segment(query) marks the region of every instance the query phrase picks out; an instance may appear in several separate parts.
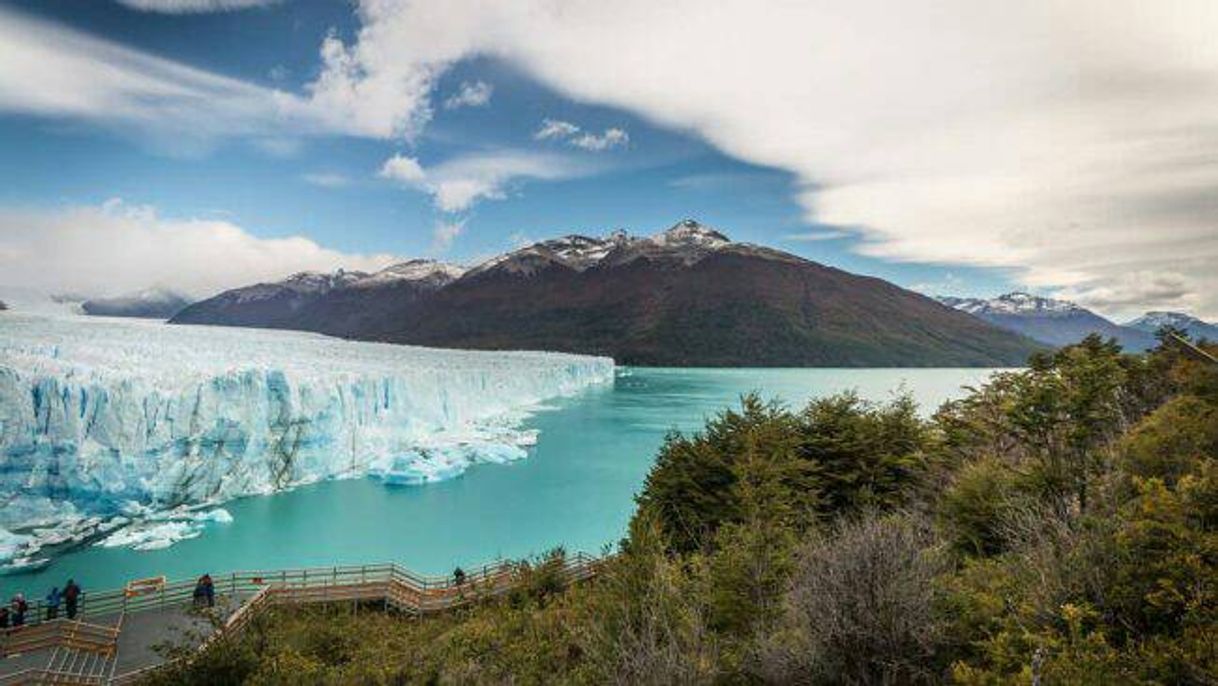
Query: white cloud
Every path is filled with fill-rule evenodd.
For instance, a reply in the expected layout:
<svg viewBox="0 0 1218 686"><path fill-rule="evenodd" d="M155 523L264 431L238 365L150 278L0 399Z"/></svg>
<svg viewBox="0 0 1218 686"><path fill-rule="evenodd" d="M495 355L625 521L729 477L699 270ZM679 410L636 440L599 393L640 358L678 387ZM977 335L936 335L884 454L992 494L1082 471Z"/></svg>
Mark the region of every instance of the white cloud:
<svg viewBox="0 0 1218 686"><path fill-rule="evenodd" d="M967 286L963 279L951 272L945 272L940 280L916 283L909 286L910 289L931 297L942 296L954 296L981 297L983 294L966 292Z"/></svg>
<svg viewBox="0 0 1218 686"><path fill-rule="evenodd" d="M1148 302L1156 303L1161 309L1176 310L1194 310L1202 305L1198 294L1190 290L1188 276L1168 268L1162 271L1144 270L1125 274L1122 279L1111 284L1092 285L1088 284L1058 290L1054 295L1065 299L1086 303L1094 307L1108 311L1128 313L1142 313L1141 304Z"/></svg>
<svg viewBox="0 0 1218 686"><path fill-rule="evenodd" d="M169 151L189 155L208 148L213 140L225 137L245 137L270 154L290 157L299 149L301 137L325 134L370 135L360 120L344 120L330 105L314 93L310 99L227 77L113 43L64 26L0 7L0 111L98 123L142 135Z"/></svg>
<svg viewBox="0 0 1218 686"><path fill-rule="evenodd" d="M534 140L547 140L564 141L569 145L593 152L598 152L626 145L629 141L629 135L624 129L614 127L605 129L600 135L589 132L580 133L581 127L568 121L545 118L533 136Z"/></svg>
<svg viewBox="0 0 1218 686"><path fill-rule="evenodd" d="M849 235L847 232L838 230L816 230L799 233L788 234L783 236L784 240L799 242L816 242L836 239L845 237Z"/></svg>
<svg viewBox="0 0 1218 686"><path fill-rule="evenodd" d="M0 111L133 122L146 126L173 119L184 129L207 132L256 130L257 124L279 116L273 93L233 79L225 78L126 48L8 10L0 9Z"/></svg>
<svg viewBox="0 0 1218 686"><path fill-rule="evenodd" d="M486 199L504 199L511 184L524 180L557 180L577 177L591 172L591 167L560 156L513 150L499 150L459 156L425 169L413 158L396 155L385 161L379 174L408 187L424 191L430 194L436 207L443 212L454 213L468 210L478 201Z"/></svg>
<svg viewBox="0 0 1218 686"><path fill-rule="evenodd" d="M626 145L629 141L629 136L625 131L619 128L608 128L600 135L585 133L570 140L571 145L587 150L598 152Z"/></svg>
<svg viewBox="0 0 1218 686"><path fill-rule="evenodd" d="M539 140L546 140L565 139L576 134L580 131L580 127L568 121L551 119L543 119L542 124L534 134L534 139Z"/></svg>
<svg viewBox="0 0 1218 686"><path fill-rule="evenodd" d="M723 0L709 13L698 0L553 3L548 0L428 2L368 0L360 4L361 29L357 43L346 49L361 88L402 90L407 96L361 101L382 123L424 113L426 103L408 85L424 83L455 60L475 55L501 58L573 100L630 109L662 125L697 133L729 155L792 172L810 220L862 232L864 252L891 260L913 260L1014 268L1020 281L1088 293L1126 290L1139 273L1175 274L1205 316L1218 316L1218 205L1213 200L1218 181L1218 40L1218 11L1211 0L1176 0L1168 4L1126 0L1009 3L1002 0L839 1ZM1173 301L1144 288L1143 308ZM690 44L715 46L714 52L673 48Z"/></svg>
<svg viewBox="0 0 1218 686"><path fill-rule="evenodd" d="M118 0L119 3L137 10L176 14L200 13L232 11L274 4L281 0Z"/></svg>
<svg viewBox="0 0 1218 686"><path fill-rule="evenodd" d="M471 82L461 82L458 92L448 97L444 102L444 108L450 110L465 107L481 107L489 104L494 88L488 83L481 81Z"/></svg>
<svg viewBox="0 0 1218 686"><path fill-rule="evenodd" d="M391 179L407 185L414 185L422 183L426 179L426 174L417 160L411 157L397 154L385 161L379 173L382 177Z"/></svg>
<svg viewBox="0 0 1218 686"><path fill-rule="evenodd" d="M209 219L172 219L159 216L153 208L127 204L117 199L98 205L47 210L0 209L0 282L7 286L17 286L48 292L69 292L90 295L115 295L159 285L202 297L233 287L282 278L296 271L345 269L374 270L401 260L396 256L350 254L328 249L304 237L261 238L228 221Z"/></svg>
<svg viewBox="0 0 1218 686"><path fill-rule="evenodd" d="M465 225L465 220L458 220L449 222L439 221L435 224L432 234L432 242L431 247L433 252L444 252L448 250L456 238L464 231Z"/></svg>
<svg viewBox="0 0 1218 686"><path fill-rule="evenodd" d="M309 184L325 188L340 188L350 185L351 179L345 175L334 172L315 172L305 174L301 177Z"/></svg>
<svg viewBox="0 0 1218 686"><path fill-rule="evenodd" d="M395 80L378 66L374 77L362 63L369 60L358 47L349 49L332 35L321 43L322 75L298 95L225 76L140 51L14 10L0 7L0 114L11 112L47 117L83 120L115 127L144 136L173 152L189 155L208 148L215 138L244 137L271 154L290 157L299 147L301 137L330 134L408 139L417 133L429 118L428 96L433 76L442 66L413 65ZM149 9L176 11L235 8L245 0L185 0L181 2L138 0Z"/></svg>

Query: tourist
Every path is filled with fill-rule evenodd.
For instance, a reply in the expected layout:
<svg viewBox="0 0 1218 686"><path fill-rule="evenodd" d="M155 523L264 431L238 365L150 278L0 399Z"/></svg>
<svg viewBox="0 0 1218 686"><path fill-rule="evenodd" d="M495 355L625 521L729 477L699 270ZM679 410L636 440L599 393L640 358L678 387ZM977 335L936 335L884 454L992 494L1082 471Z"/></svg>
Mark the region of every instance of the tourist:
<svg viewBox="0 0 1218 686"><path fill-rule="evenodd" d="M17 593L13 598L11 603L12 625L14 628L23 626L25 622L25 616L28 610L28 605L22 593Z"/></svg>
<svg viewBox="0 0 1218 686"><path fill-rule="evenodd" d="M464 585L466 579L466 575L465 571L461 567L456 567L453 573L454 582L458 586Z"/></svg>
<svg viewBox="0 0 1218 686"><path fill-rule="evenodd" d="M206 583L209 576L205 575L198 579L192 595L194 606L199 607L203 605L206 601L206 597L207 593L206 588Z"/></svg>
<svg viewBox="0 0 1218 686"><path fill-rule="evenodd" d="M206 600L206 603L209 608L214 607L215 603L215 592L214 583L209 574L204 574L201 580L203 586L204 596Z"/></svg>
<svg viewBox="0 0 1218 686"><path fill-rule="evenodd" d="M69 579L63 591L67 618L74 620L77 614L79 598L81 593L81 589L73 579Z"/></svg>
<svg viewBox="0 0 1218 686"><path fill-rule="evenodd" d="M7 606L0 606L0 629L7 630L10 625L10 614Z"/></svg>
<svg viewBox="0 0 1218 686"><path fill-rule="evenodd" d="M60 589L54 586L45 598L45 617L47 621L53 620L57 618L62 596Z"/></svg>

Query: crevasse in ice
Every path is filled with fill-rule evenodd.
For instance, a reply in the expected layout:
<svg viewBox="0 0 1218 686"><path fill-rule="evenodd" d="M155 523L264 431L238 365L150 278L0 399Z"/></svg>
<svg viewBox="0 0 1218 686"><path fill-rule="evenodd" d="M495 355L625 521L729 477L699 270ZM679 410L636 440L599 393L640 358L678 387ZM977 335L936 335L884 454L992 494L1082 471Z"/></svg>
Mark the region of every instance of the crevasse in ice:
<svg viewBox="0 0 1218 686"><path fill-rule="evenodd" d="M268 493L323 479L373 474L389 483L419 483L453 477L475 462L518 460L536 436L519 428L525 412L543 401L613 379L611 359L541 352L472 352L353 342L296 332L166 325L161 323L7 313L0 321L0 561L27 562L39 546L89 538L130 525L134 511L145 518L246 495Z"/></svg>

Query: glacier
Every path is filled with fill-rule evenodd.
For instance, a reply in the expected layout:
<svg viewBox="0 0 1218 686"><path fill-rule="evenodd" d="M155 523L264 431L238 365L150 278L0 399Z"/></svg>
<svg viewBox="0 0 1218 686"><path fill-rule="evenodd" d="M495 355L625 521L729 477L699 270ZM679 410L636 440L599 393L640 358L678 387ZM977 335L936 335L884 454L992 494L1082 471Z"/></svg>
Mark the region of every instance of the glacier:
<svg viewBox="0 0 1218 686"><path fill-rule="evenodd" d="M197 535L208 518L193 514L235 497L271 493L326 479L372 476L389 485L420 484L458 476L471 464L522 459L537 436L521 426L528 413L548 400L613 380L614 362L608 358L541 352L489 352L436 349L349 341L301 332L167 325L158 322L43 314L5 313L0 319L0 563L18 567L41 564L48 549L97 540L155 548L162 542Z"/></svg>

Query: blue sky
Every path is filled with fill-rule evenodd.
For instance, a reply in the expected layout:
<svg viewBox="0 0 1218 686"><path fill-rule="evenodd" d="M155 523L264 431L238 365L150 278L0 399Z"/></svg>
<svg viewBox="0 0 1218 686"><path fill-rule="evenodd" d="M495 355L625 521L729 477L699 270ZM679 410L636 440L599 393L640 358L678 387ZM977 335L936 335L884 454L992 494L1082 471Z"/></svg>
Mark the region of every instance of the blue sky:
<svg viewBox="0 0 1218 686"><path fill-rule="evenodd" d="M895 74L874 84L844 61L840 73L782 54L779 72L711 51L699 59L700 38L734 39L734 17L676 23L676 30L647 37L663 20L642 4L624 3L615 17L577 16L588 7L553 17L524 17L519 36L510 35L514 9L490 21L479 3L420 9L419 3L267 0L0 0L0 38L11 39L0 57L0 263L10 233L9 256L64 252L36 268L48 289L120 290L158 284L204 291L306 267L371 267L392 257L430 256L457 262L472 262L529 241L575 232L599 234L617 228L648 234L688 216L722 229L734 239L772 245L823 263L930 292L989 296L1015 288L1069 296L1116 315L1158 306L1214 309L1204 294L1204 267L1138 249L1148 228L1106 225L1123 199L1061 198L1056 166L1040 169L1024 148L1002 150L1004 122L991 124L993 103L966 100L978 93L969 72L927 85L935 99L900 85ZM1163 227L1185 237L1179 254L1209 260L1213 239L1213 206ZM946 147L928 121L948 101L960 113L983 112L958 124L961 134ZM1095 168L1108 141L1074 141L1081 168ZM994 159L1018 158L1014 171L992 176L975 159L991 144ZM69 251L105 257L110 273L84 275ZM997 76L1024 81L1041 72L1022 63ZM909 115L890 114L885 99L913 98ZM1139 204L1157 207L1180 194L1172 187ZM911 48L935 52L934 35L919 36ZM135 263L133 253L175 266L158 269ZM877 49L863 60L882 69L889 59ZM181 256L219 235L194 261ZM960 189L962 201L942 200L943 188ZM644 72L672 65L673 80ZM745 44L740 54L764 53L768 46ZM544 31L541 22L558 22L563 30ZM537 136L548 121L555 135ZM1047 120L1064 131L1063 116ZM175 231L191 240L163 239Z"/></svg>

